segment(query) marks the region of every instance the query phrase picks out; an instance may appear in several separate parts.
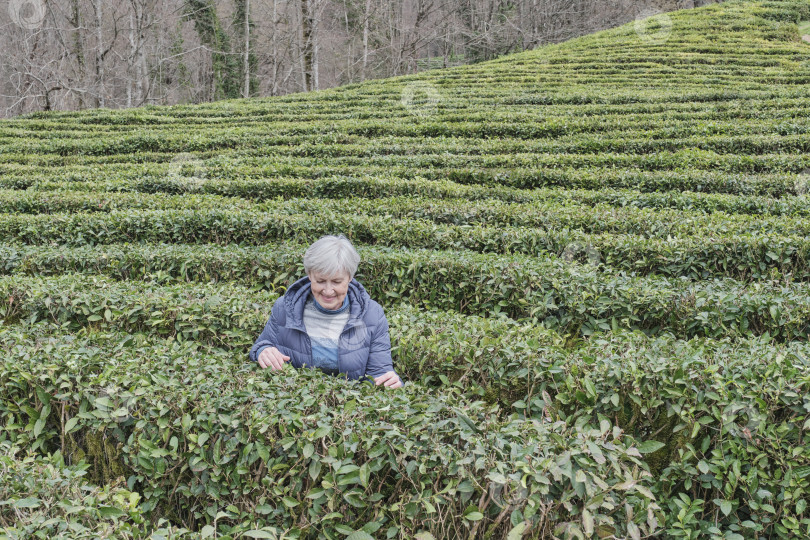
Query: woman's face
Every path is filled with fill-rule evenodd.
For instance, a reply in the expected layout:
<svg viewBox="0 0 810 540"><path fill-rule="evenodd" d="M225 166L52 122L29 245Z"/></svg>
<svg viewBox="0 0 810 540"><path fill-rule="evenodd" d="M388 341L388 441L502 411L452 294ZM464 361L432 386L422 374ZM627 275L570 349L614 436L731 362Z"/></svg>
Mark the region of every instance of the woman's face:
<svg viewBox="0 0 810 540"><path fill-rule="evenodd" d="M341 307L343 303L349 287L350 279L348 272L340 273L336 275L328 276L313 271L308 273L311 283L311 291L316 301L325 309L337 309Z"/></svg>

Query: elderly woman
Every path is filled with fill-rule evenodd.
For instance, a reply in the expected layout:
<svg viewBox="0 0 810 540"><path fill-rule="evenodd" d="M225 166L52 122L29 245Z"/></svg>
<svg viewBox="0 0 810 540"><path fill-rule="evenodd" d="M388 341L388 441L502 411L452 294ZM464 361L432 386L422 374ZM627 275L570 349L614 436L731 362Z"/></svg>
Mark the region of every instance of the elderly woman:
<svg viewBox="0 0 810 540"><path fill-rule="evenodd" d="M394 388L403 386L403 381L393 369L388 323L382 307L370 297L366 290L354 277L360 259L359 255L347 238L342 235L322 237L311 245L305 253L303 260L306 275L289 286L285 294L274 303L269 321L250 351L249 357L261 367L280 371L288 361L294 368L311 367L333 375L344 374L349 379L358 380L370 377L378 385Z"/></svg>

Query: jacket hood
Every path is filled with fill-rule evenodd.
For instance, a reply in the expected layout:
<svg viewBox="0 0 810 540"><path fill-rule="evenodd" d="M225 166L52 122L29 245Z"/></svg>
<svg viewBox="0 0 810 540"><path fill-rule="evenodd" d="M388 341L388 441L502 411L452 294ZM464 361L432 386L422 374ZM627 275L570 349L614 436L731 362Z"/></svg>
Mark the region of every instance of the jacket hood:
<svg viewBox="0 0 810 540"><path fill-rule="evenodd" d="M284 304L287 315L296 325L303 328L303 315L304 307L311 293L311 282L309 276L304 276L296 281L288 287L284 295ZM356 280L353 277L349 284L347 294L349 301L350 321L354 319L362 319L367 309L369 308L370 296L364 287Z"/></svg>

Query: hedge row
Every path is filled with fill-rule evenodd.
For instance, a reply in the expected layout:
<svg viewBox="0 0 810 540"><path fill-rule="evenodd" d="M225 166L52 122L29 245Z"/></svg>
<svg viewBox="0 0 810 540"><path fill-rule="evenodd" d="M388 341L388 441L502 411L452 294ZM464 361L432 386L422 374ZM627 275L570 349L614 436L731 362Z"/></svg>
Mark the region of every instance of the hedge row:
<svg viewBox="0 0 810 540"><path fill-rule="evenodd" d="M784 194L797 194L797 176L803 169L782 173L744 174L712 171L686 170L643 171L632 169L546 167L479 168L470 166L454 167L430 167L424 168L393 163L377 166L368 165L361 167L315 164L307 166L273 163L263 166L240 166L232 163L240 177L252 177L258 179L283 175L301 178L323 178L336 175L351 176L397 177L408 179L419 177L438 181L447 180L466 185L481 185L489 187L505 186L522 189L533 189L543 187L554 187L600 189L608 187L637 189L644 192L667 191L688 191L739 194L756 194L766 196L780 196ZM227 179L234 178L219 170L211 171L205 165L202 169L210 178Z"/></svg>
<svg viewBox="0 0 810 540"><path fill-rule="evenodd" d="M804 110L800 97L752 101L751 108L740 112L729 106L711 107L701 103L671 104L667 107L629 105L617 107L583 106L580 118L567 118L570 107L516 108L515 96L495 93L490 98L508 107L493 107L491 100L484 108L454 105L435 110L436 114L428 123L406 115L399 124L390 124L385 142L366 137L370 130L383 128L380 117L361 101L355 108L356 115L350 118L345 115L330 125L331 131L325 132L319 123L330 120L330 114L315 114L301 120L302 111L269 116L237 117L214 122L204 118L170 119L175 123L146 126L136 123L106 128L77 124L75 119L65 119L58 128L46 122L28 122L23 130L0 126L0 140L5 140L10 154L39 153L64 154L66 146L79 150L107 145L107 151L92 151L98 155L111 155L121 148L133 151L160 152L216 151L225 149L218 142L238 138L242 149L266 148L266 155L364 155L405 154L410 147L412 154L465 153L474 155L537 152L590 153L593 149L642 152L708 145L724 152L744 150L749 153L804 148L803 143L794 137L807 133L806 125L774 122L797 116ZM424 136L436 120L447 129L461 133L439 139ZM188 139L188 132L194 125L210 139ZM766 72L773 62L766 60L739 69L756 67ZM659 57L657 61L678 67L678 62L666 57ZM649 62L636 66L636 71L649 73ZM449 89L446 95L451 100L457 96L457 89ZM44 140L37 135L40 130L47 130L49 137ZM626 64L622 69L631 72L635 66ZM782 140L771 139L773 135L785 136ZM470 146L476 140L480 140L480 146ZM496 133L502 138L488 138Z"/></svg>
<svg viewBox="0 0 810 540"><path fill-rule="evenodd" d="M401 309L390 318L399 364L408 377L409 368L450 385L465 385L468 391L534 418L550 418L572 424L607 420L655 451L644 457L654 473L653 493L666 514L667 537L703 537L734 533L749 537L803 537L810 534L810 511L805 504L810 493L810 449L805 445L810 385L810 346L806 341L779 345L768 339L682 341L666 336L651 338L638 333L618 332L601 333L585 341L567 344L546 330L510 321Z"/></svg>
<svg viewBox="0 0 810 540"><path fill-rule="evenodd" d="M652 500L649 474L642 469L640 450L605 423L596 426L520 420L499 421L484 402L468 402L452 391L429 395L417 384L393 391L343 381L308 370L271 373L243 361L230 365L169 341L166 353L145 354L137 347L78 347L74 337L52 340L37 353L37 341L19 329L1 329L4 343L13 342L0 364L3 415L12 419L10 430L18 445L37 443L42 447L64 446L65 456L87 455L110 464L110 477L125 476L131 488L141 493L143 511L178 524L265 528L296 537L340 538L359 530L357 538L407 536L429 531L437 538L468 536L504 537L508 532L534 537L601 533L621 536L653 533L663 517ZM114 393L99 397L99 388L136 388L150 399L123 400Z"/></svg>
<svg viewBox="0 0 810 540"><path fill-rule="evenodd" d="M807 128L799 124L776 121L801 115L804 109L802 99L750 100L750 108L743 111L728 106L708 108L699 104L608 108L601 106L582 107L581 119L569 118L570 108L549 108L541 112L514 108L521 103L503 103L505 96L496 94L489 99L502 101L501 107L493 108L491 101L480 109L463 106L445 107L426 123L405 115L397 125L368 114L364 102L357 107L357 117L330 122L330 130L327 134L319 123L330 120L326 114L309 120L260 117L253 119L237 118L227 123L205 123L198 128L205 136L189 140L188 129L195 123L185 118L182 125L150 128L135 124L102 131L81 126L49 128L47 123L28 123L25 129L0 129L6 134L8 155L49 154L67 156L71 153L100 156L142 152L217 152L226 155L233 147L254 154L261 147L264 155L287 156L359 156L448 153L474 155L524 153L592 153L596 151L638 153L696 148L726 153L775 153L805 149L801 136ZM46 129L50 133L47 139L40 138L37 131ZM450 89L445 94L451 100L458 90ZM386 141L375 140L377 135L386 135ZM673 63L664 56L658 61Z"/></svg>
<svg viewBox="0 0 810 540"><path fill-rule="evenodd" d="M491 156L442 155L422 156L383 156L363 157L341 156L328 158L331 163L359 168L358 173L370 166L402 166L410 168L466 168L481 169L504 168L514 169L535 168L606 168L637 169L649 171L680 169L691 169L705 171L721 171L727 173L797 173L810 167L810 156L804 155L771 153L755 155L721 154L711 151L692 148L684 148L674 152L656 152L648 154L617 153L571 154L514 154ZM295 160L297 165L309 166L322 164L324 157L302 157ZM448 179L460 181L451 174Z"/></svg>
<svg viewBox="0 0 810 540"><path fill-rule="evenodd" d="M749 234L810 236L810 220L801 217L736 215L717 212L710 214L693 210L652 209L629 207L619 208L603 203L581 203L574 201L535 201L528 203L509 203L498 201L470 201L463 199L437 199L409 196L365 199L360 198L330 199L308 198L268 202L255 207L258 212L298 214L350 211L355 214L374 216L381 215L401 219L422 219L441 224L490 226L495 227L527 227L553 230L574 229L589 233L631 234L652 238L663 238L693 236L728 236Z"/></svg>
<svg viewBox="0 0 810 540"><path fill-rule="evenodd" d="M386 216L365 216L343 211L295 214L233 210L201 210L129 210L95 214L0 215L0 241L10 243L74 246L128 242L147 243L166 242L256 245L280 241L311 242L328 233L342 233L357 243L398 247L440 249L465 249L506 254L519 253L544 257L558 256L567 261L603 263L610 269L642 274L657 274L694 279L729 277L742 280L782 278L789 280L807 281L810 277L810 242L806 237L761 233L679 238L644 238L638 235L590 234L565 229L551 230L521 227L504 227L437 224L420 219L392 219Z"/></svg>
<svg viewBox="0 0 810 540"><path fill-rule="evenodd" d="M474 181L493 181L493 176L508 176L508 172L527 171L515 173L520 180L506 185L525 188L545 185L542 171L548 169L626 169L644 171L667 171L673 169L685 169L705 172L712 171L742 175L759 174L794 175L810 167L810 157L799 154L768 154L752 155L720 154L710 151L691 148L685 148L675 152L658 152L649 154L613 153L575 154L511 154L492 156L447 155L441 154L421 156L404 155L364 157L343 156L329 157L300 157L270 156L274 163L266 167L272 174L289 176L298 171L304 176L314 169L322 168L329 176L334 174L353 176L390 173L399 168L395 174L445 178L462 183ZM59 166L76 161L75 156L63 157L46 154L38 157L26 154L4 156L5 162L17 162L40 166ZM100 164L110 164L129 160L148 161L149 154L122 153L104 157L95 161ZM329 166L324 168L324 161L329 161ZM584 187L575 181L574 186Z"/></svg>
<svg viewBox="0 0 810 540"><path fill-rule="evenodd" d="M81 213L107 213L119 210L147 209L151 210L190 209L245 209L257 209L257 204L242 198L213 195L187 193L180 195L154 195L142 193L115 193L96 191L34 191L0 190L0 212L11 214L48 214L74 212Z"/></svg>
<svg viewBox="0 0 810 540"><path fill-rule="evenodd" d="M171 286L142 282L112 282L100 276L86 275L67 275L57 278L1 279L0 288L3 292L0 304L0 318L6 325L24 321L55 321L69 329L78 330L85 326L98 327L113 326L127 332L146 332L175 339L199 341L231 347L246 346L252 344L269 316L269 309L279 294L271 291L254 291L230 284L203 284L192 287Z"/></svg>
<svg viewBox="0 0 810 540"><path fill-rule="evenodd" d="M539 261L529 258L482 255L460 251L442 252L361 248L363 264L356 277L375 298L386 306L401 301L430 309L452 309L465 313L485 315L505 314L514 318L529 318L567 335L586 335L615 328L641 329L649 333L669 332L681 336L738 336L766 334L780 340L803 339L810 335L810 302L806 285L771 282L746 285L728 279L695 283L659 278L640 278L600 273L589 267L555 260ZM67 274L55 278L19 277L23 273L38 275L67 272L102 273L120 280L197 281L237 281L252 287L269 289L268 294L277 294L304 273L301 262L304 246L280 245L268 249L220 248L213 246L110 246L103 248L73 250L36 248L31 257L11 246L3 250L10 277L0 278L0 289L6 297L39 298L76 280L74 289L80 291L93 275ZM4 308L9 314L21 309L25 302Z"/></svg>
<svg viewBox="0 0 810 540"><path fill-rule="evenodd" d="M810 524L802 499L810 485L805 473L810 457L801 444L806 413L802 397L810 384L810 350L805 342L776 346L765 338L739 342L706 340L685 342L665 337L652 338L624 332L603 334L572 347L550 331L504 319L468 318L452 312L424 312L405 305L389 311L395 364L405 378L446 389L458 387L469 396L477 395L531 418L564 422L569 425L611 423L645 444L639 446L656 475L650 488L661 506L669 511L665 523L673 536L690 530L710 535L714 527L746 534L801 534ZM204 354L206 364L244 363L244 347L231 359L192 342L195 349L190 353L179 344L171 354L143 350L146 337L134 337L114 343L114 351L98 355L106 359L130 355L141 358L163 357L170 366L186 365L186 355ZM686 517L678 513L685 496L701 510ZM140 397L125 392L116 396L129 410ZM736 459L747 467L743 480L733 465ZM120 404L105 404L108 417ZM19 348L19 354L32 347L29 343ZM74 363L62 364L74 370ZM121 372L116 365L109 372ZM40 416L28 420L33 425Z"/></svg>
<svg viewBox="0 0 810 540"><path fill-rule="evenodd" d="M471 91L458 85L444 85L442 106L434 107L430 120L461 130L467 137L489 135L495 124L518 139L484 139L482 147L469 150L491 153L506 144L533 151L545 151L551 141L541 139L555 135L554 144L569 144L592 134L602 135L606 143L638 139L649 133L651 142L684 139L698 135L743 137L775 133L783 135L801 134L805 128L800 124L774 125L773 121L802 111L803 101L795 93L783 90L771 99L764 99L760 92L743 93L752 103L735 118L729 106L713 106L705 101L673 101L665 108L645 102L627 102L606 108L606 103L577 103L584 114L574 118L566 118L573 103L553 103L553 96L528 91L521 97L508 90L536 82L530 77L509 78L498 75L477 79L479 93L475 104L463 102ZM190 128L202 131L214 140L226 137L239 138L243 148L256 148L258 139L267 147L332 143L358 144L371 128L380 128L382 120L395 116L402 122L388 124L389 146L372 142L371 149L381 148L395 151L406 139L417 139L428 122L415 118L401 105L401 93L406 85L389 82L388 94L377 100L369 96L353 100L341 97L342 112L335 114L333 104L320 103L317 109L294 103L286 110L273 111L273 103L267 104L260 110L248 115L242 104L219 104L222 116L210 116L200 109L195 116L173 116L170 109L157 110L163 116L152 116L152 122L91 123L83 116L51 117L38 121L29 120L21 125L6 121L0 129L0 138L7 139L10 152L62 152L64 146L52 142L73 143L76 149L94 147L100 142L106 142L110 150L124 146L149 151L162 148L174 152L213 150L221 147L187 137ZM598 64L580 64L591 81L601 78L624 82L639 74L654 78L661 73L650 68L666 65L661 71L679 70L683 76L703 77L705 67L693 59L685 60L666 54L653 54L642 61L632 57L615 60L628 77L619 77L616 66L600 72ZM736 67L740 76L756 67L760 76L801 76L762 54L762 49L750 48L755 57ZM445 147L453 151L455 141L414 140L414 149L427 154ZM509 108L502 105L524 105L527 98L544 108ZM663 84L657 96L667 98L668 84ZM786 48L771 54L788 55L798 52ZM49 132L49 140L43 141L37 135L40 130ZM323 122L330 122L331 133L322 129ZM576 76L566 76L563 80L575 82ZM706 124L718 120L726 120L724 124ZM116 120L112 113L104 120ZM531 133L537 137L523 139Z"/></svg>
<svg viewBox="0 0 810 540"><path fill-rule="evenodd" d="M129 193L162 195L167 194L218 195L230 198L242 197L258 202L280 198L381 198L407 195L431 199L463 199L469 201L495 200L513 203L542 203L555 201L560 203L603 204L620 207L686 210L711 213L720 211L735 214L810 217L806 193L798 196L784 195L778 199L757 195L739 195L691 192L645 192L635 189L618 188L584 189L540 188L529 190L499 186L460 185L454 182L419 178L371 177L333 177L309 179L293 178L273 178L250 180L230 180L177 176L170 178L153 178L81 181L45 180L30 181L9 177L0 178L0 184L12 188L0 193L4 207L10 211L31 213L56 211L60 208L94 211L138 205L159 204ZM810 190L810 178L799 175L795 179L796 188L802 191ZM184 199L167 197L167 201L180 202ZM77 202L83 197L87 198L87 203ZM114 201L110 200L111 192L116 194ZM56 197L51 191L59 191Z"/></svg>
<svg viewBox="0 0 810 540"><path fill-rule="evenodd" d="M65 331L80 333L101 329L143 334L151 338L164 337L181 342L220 347L235 352L235 356L247 362L246 351L258 335L266 322L274 297L255 293L236 287L188 286L162 286L146 283L113 283L89 279L85 275L73 289L59 289L66 279L26 281L22 282L31 292L23 296L20 291L7 286L0 289L5 294L9 294L9 304L0 314L6 324L18 322L51 322ZM440 332L444 323L455 320L465 320L464 316L451 311L437 319L428 311L423 311L424 319L413 321L420 311L406 304L396 304L388 307L386 312L391 324L392 350L396 368L407 381L418 381L429 386L440 386L451 381L469 395L494 397L509 410L513 406L506 393L498 398L500 392L506 392L512 383L513 374L498 383L496 375L510 369L499 365L500 356L484 360L477 366L470 366L463 361L456 365L436 365L429 368L422 362L413 362L417 357L432 358L437 352L419 348L416 342L407 338L408 332L418 327L420 333L430 334ZM559 343L563 339L555 332L523 323L522 328L544 342ZM495 319L475 318L477 330L470 330L472 337L487 328L504 329L508 323ZM460 357L451 354L445 359L452 364ZM537 362L529 361L522 368L532 367ZM456 342L455 346L465 349L467 345ZM201 331L187 331L192 327ZM420 352L412 352L414 345Z"/></svg>
<svg viewBox="0 0 810 540"><path fill-rule="evenodd" d="M424 178L435 181L450 181L473 187L478 185L494 188L534 189L544 187L582 188L586 189L621 188L637 189L643 192L672 191L687 191L769 196L777 197L808 192L798 175L803 169L777 174L745 174L699 170L643 171L633 169L536 167L504 168L440 167L423 168L392 163L384 166L367 165L362 167L317 164L301 165L259 157L251 159L242 154L238 157L219 156L213 161L206 155L196 155L187 168L178 169L172 154L139 155L137 161L157 160L163 163L136 163L132 156L124 156L125 160L106 158L96 160L98 164L83 162L94 160L89 157L80 164L65 163L65 159L37 160L25 165L0 164L0 186L7 188L51 187L50 182L93 181L105 186L124 181L124 185L144 185L139 190L178 192L200 190L210 193L261 198L263 183L270 190L279 189L275 183L299 179L316 189L321 185L315 181L338 176L359 179L378 178L387 180ZM350 186L350 191L337 191L344 196L355 196L368 189L380 190L380 194L395 194L377 186L370 188L360 182ZM215 182L183 181L185 177L214 178ZM416 190L416 193L430 196L433 192ZM225 184L221 189L214 186L221 183ZM307 193L293 192L298 197ZM24 164L31 160L25 156ZM268 195L273 197L284 192ZM112 174L107 170L114 167Z"/></svg>
<svg viewBox="0 0 810 540"><path fill-rule="evenodd" d="M233 352L230 358L247 362L246 351L266 324L273 298L236 287L188 286L159 286L147 283L122 284L91 280L85 277L74 290L58 290L64 279L21 283L33 292L21 297L19 291L5 287L1 290L11 295L12 308L1 313L6 324L18 322L50 322L65 332L83 333L100 330L142 334L142 339L166 338L203 347L216 346ZM491 402L494 397L509 411L515 398L509 390L513 382L512 364L500 366L501 355L483 360L475 367L458 355L448 355L443 365L426 364L418 359L436 358L437 350L422 347L410 335L416 328L418 335L440 333L445 324L467 320L472 344L488 329L503 333L513 323L497 319L469 318L451 311L437 314L430 311L420 311L406 304L395 304L385 310L391 326L392 351L396 368L406 380L434 386L453 383L469 395L487 396ZM523 322L518 326L539 343L559 344L564 340L555 332ZM517 354L523 370L537 365L537 360ZM457 337L447 344L465 350L470 346L457 342ZM206 331L194 333L183 330L195 324ZM133 342L122 339L119 345L123 348ZM522 339L515 342L516 348L527 339ZM498 375L509 374L500 381Z"/></svg>
<svg viewBox="0 0 810 540"><path fill-rule="evenodd" d="M18 139L5 145L11 154L100 155L130 154L141 152L190 152L261 148L267 156L334 158L348 157L374 159L382 155L414 156L449 155L486 156L532 154L589 155L598 153L639 156L678 152L684 149L693 149L725 156L738 155L793 154L810 151L807 134L798 127L791 133L779 133L779 126L768 125L766 133L749 133L738 135L690 133L682 137L659 129L659 120L654 118L639 119L627 114L613 118L603 115L597 120L573 122L555 118L510 114L504 118L495 113L494 118L455 120L444 115L431 122L413 124L384 121L384 134L397 139L406 138L414 139L401 146L394 141L376 142L379 120L353 120L334 123L341 136L299 137L296 122L311 133L322 130L306 120L289 123L270 122L248 127L206 128L204 138L190 139L187 130L149 130L142 128L133 133L103 133L99 134L53 133L46 139ZM473 147L465 139L481 140L481 144ZM462 141L434 141L440 137Z"/></svg>
<svg viewBox="0 0 810 540"><path fill-rule="evenodd" d="M385 81L381 94L350 95L342 88L328 99L325 91L305 100L300 95L286 104L277 99L260 103L219 102L207 110L198 105L191 114L175 115L173 108L142 109L128 116L112 112L91 118L87 114L51 115L4 122L0 134L16 152L38 144L40 149L57 150L35 136L45 130L55 139L96 142L107 135L110 148L139 139L144 151L159 145L156 135L166 135L165 147L178 151L216 148L194 138L181 141L181 134L189 135L189 129L217 136L240 137L247 147L258 136L271 143L288 138L295 144L334 138L354 127L366 131L393 117L402 120L387 125L394 143L401 142L392 136L412 135L435 119L452 126L487 125L490 121L512 129L524 124L529 131L543 124L560 124L554 134L570 136L593 133L623 135L629 138L651 129L656 136L706 133L701 121L726 119L730 124L707 134L757 134L770 131L767 112L773 111L778 119L802 106L800 90L792 87L738 88L725 94L726 98L751 101L750 107L743 109L736 124L728 106L712 106L711 97L722 97L717 88L705 88L703 95L678 96L671 77L675 71L682 77L716 77L717 70L709 56L710 49L695 42L680 45L686 51L702 51L705 57L685 59L666 50L648 52L640 59L637 51L611 57L570 57L568 65L589 73L559 73L565 66L530 57L507 59L512 69L524 65L525 72L509 77L489 63L488 69L460 79L446 72L441 82L414 77ZM802 48L787 42L778 48L749 47L737 54L712 53L733 60L726 74L742 78L755 68L757 76L786 78L798 75L796 66L775 59L802 53ZM585 79L592 83L633 80L638 74L661 85L638 93L634 100L620 93L613 96L579 93L570 87ZM402 90L410 83L433 85L443 96L428 119L418 118L402 106ZM555 95L546 93L533 70L544 69L543 80L566 81ZM563 121L574 105L586 113ZM696 93L702 80L680 82ZM507 108L502 106L524 104L528 101L543 108ZM670 125L659 122L669 112ZM337 113L333 101L339 101L343 108ZM784 126L796 133L802 126ZM668 103L667 111L653 105ZM536 139L522 144L544 144ZM327 121L332 133L322 130ZM796 35L787 34L786 42Z"/></svg>
<svg viewBox="0 0 810 540"><path fill-rule="evenodd" d="M45 456L27 454L6 441L0 443L0 524L4 537L11 540L35 538L69 538L78 540L116 537L124 540L153 538L176 539L193 538L187 531L160 523L155 527L148 526L138 506L140 496L113 482L100 487L88 482L86 476L89 464L66 465L61 451Z"/></svg>
<svg viewBox="0 0 810 540"><path fill-rule="evenodd" d="M84 195L101 197L112 195L146 194L165 195L202 194L212 196L239 197L259 202L281 198L308 197L358 197L375 198L402 195L411 195L440 199L463 198L469 200L484 200L495 199L510 202L526 202L538 200L566 198L559 190L545 190L541 192L504 187L464 186L449 181L375 176L349 177L335 176L309 179L284 177L240 180L230 180L207 176L202 170L203 177L183 176L170 177L150 176L132 179L96 179L88 180L84 177L68 180L57 178L50 181L48 174L39 177L3 176L0 180L0 185L5 187L4 199L11 204L18 204L17 199L30 198L35 200L49 196L55 198L54 192L67 197Z"/></svg>
<svg viewBox="0 0 810 540"><path fill-rule="evenodd" d="M697 210L656 209L640 208L634 205L619 207L591 200L586 202L564 199L558 195L551 195L550 200L537 199L528 203L505 202L497 200L468 200L464 198L440 199L412 195L392 197L358 198L336 198L334 194L319 193L315 198L293 198L283 201L277 199L256 203L241 198L189 193L170 196L164 194L77 192L34 192L13 190L0 192L0 207L8 213L27 214L77 212L91 213L136 210L236 210L251 211L255 214L284 214L339 213L350 207L353 214L429 220L441 224L526 227L552 229L575 229L590 233L634 234L645 237L668 238L672 236L739 235L751 233L807 236L810 232L810 221L802 217L735 215L715 212L711 214Z"/></svg>
<svg viewBox="0 0 810 540"><path fill-rule="evenodd" d="M748 118L766 124L761 113L776 107L775 113L794 112L801 96L799 89L786 86L766 88L738 88L724 93L718 87L699 87L700 82L719 82L715 63L718 57L730 62L726 74L742 78L754 70L754 76L790 79L798 70L773 58L803 53L798 43L775 43L767 49L750 43L735 54L706 42L677 43L670 40L668 49L647 50L641 59L637 51L616 51L610 58L577 54L566 59L561 55L548 62L528 54L521 58L508 58L509 68L523 73L504 74L495 62L470 75L445 73L440 82L429 77L412 77L383 82L379 93L350 93L343 87L304 98L300 95L285 103L278 99L246 104L241 102L219 103L176 114L177 108L142 109L128 116L114 113L30 116L25 123L8 121L2 133L23 149L32 130L46 130L61 138L116 135L121 142L133 130L152 137L157 133L166 134L175 150L202 147L200 141L187 139L183 147L176 137L189 129L204 130L218 136L231 134L249 141L262 134L268 141L280 136L323 135L323 122L341 132L353 126L367 128L394 116L402 121L388 125L389 134L412 134L417 132L408 129L429 123L410 115L400 100L403 87L412 82L433 84L443 95L431 118L462 125L468 122L485 125L489 119L512 128L524 123L562 119L575 106L580 106L586 114L568 119L566 134L654 129L661 133L662 123L652 123L639 112L662 112L650 104L670 103L674 127L709 119L734 119L723 107L713 107L712 101L751 100L750 107L741 110L738 133ZM658 87L606 95L596 91L584 92L576 84L587 80L597 91L599 82L629 82L633 75L641 75ZM684 58L672 54L672 48L704 53L702 58ZM544 93L544 81L569 83L556 86L557 94ZM536 108L509 109L502 106L528 103L545 106L540 111ZM784 26L783 41L794 41L797 36ZM543 80L538 84L536 69L543 69ZM683 95L683 86L691 86L691 95ZM334 101L339 101L343 109L335 113ZM712 76L712 81L688 79ZM261 126L278 127L261 133ZM727 45L736 48L743 42Z"/></svg>

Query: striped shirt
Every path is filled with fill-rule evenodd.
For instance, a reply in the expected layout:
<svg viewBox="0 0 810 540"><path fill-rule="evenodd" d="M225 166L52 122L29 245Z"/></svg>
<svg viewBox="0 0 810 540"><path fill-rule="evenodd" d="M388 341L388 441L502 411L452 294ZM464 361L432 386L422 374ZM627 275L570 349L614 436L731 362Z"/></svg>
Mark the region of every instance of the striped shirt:
<svg viewBox="0 0 810 540"><path fill-rule="evenodd" d="M304 308L303 319L306 330L312 342L312 367L318 368L327 373L338 374L338 349L340 336L350 316L348 293L341 307L335 310L329 310L324 308L317 303L310 294Z"/></svg>

